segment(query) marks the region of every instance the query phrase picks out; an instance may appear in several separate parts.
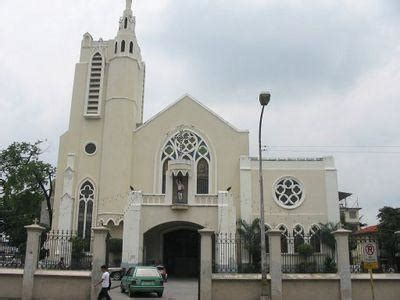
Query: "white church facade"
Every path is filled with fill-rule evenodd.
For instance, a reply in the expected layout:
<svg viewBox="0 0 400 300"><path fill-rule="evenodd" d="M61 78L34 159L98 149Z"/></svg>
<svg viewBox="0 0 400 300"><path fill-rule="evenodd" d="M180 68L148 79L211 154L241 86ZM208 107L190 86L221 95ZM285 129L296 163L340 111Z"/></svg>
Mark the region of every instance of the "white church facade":
<svg viewBox="0 0 400 300"><path fill-rule="evenodd" d="M218 232L235 233L237 220L243 219L249 222L259 216L258 158L249 157L249 131L237 129L189 95L185 95L147 121L143 122L145 67L135 35L135 20L128 0L115 38L107 41L99 40L95 42L88 32L83 36L80 59L76 66L69 124L68 130L61 136L58 162L54 208L53 229L74 230L82 239L90 239L91 228L101 225L108 226L112 238L123 239L122 266L153 261L165 262L176 260L174 267L178 273L178 262L187 263L193 258L190 249L197 247L196 231L201 228L208 228ZM336 168L332 157L307 159L267 159L263 160L265 209L266 226L289 232L307 233L320 223L339 222L339 206Z"/></svg>

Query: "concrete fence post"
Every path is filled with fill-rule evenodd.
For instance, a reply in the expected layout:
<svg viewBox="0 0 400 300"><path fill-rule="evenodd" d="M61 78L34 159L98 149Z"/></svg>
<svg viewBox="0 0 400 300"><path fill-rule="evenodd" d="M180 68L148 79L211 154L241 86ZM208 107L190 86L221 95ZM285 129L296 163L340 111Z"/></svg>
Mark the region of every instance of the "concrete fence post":
<svg viewBox="0 0 400 300"><path fill-rule="evenodd" d="M271 287L271 300L282 300L282 278L281 245L281 236L282 232L279 230L268 230L267 233L269 238L270 256L270 265Z"/></svg>
<svg viewBox="0 0 400 300"><path fill-rule="evenodd" d="M198 231L201 237L200 242L201 243L200 247L201 251L200 264L200 296L199 300L212 300L212 237L213 231L205 228Z"/></svg>
<svg viewBox="0 0 400 300"><path fill-rule="evenodd" d="M33 294L34 274L37 268L39 256L39 251L40 237L45 228L38 225L36 224L25 226L27 233L27 238L25 259L23 279L22 292L22 300L27 300L33 298Z"/></svg>
<svg viewBox="0 0 400 300"><path fill-rule="evenodd" d="M106 260L106 239L110 229L100 226L102 227L96 227L92 228L93 233L92 258L91 286L91 299L95 300L99 291L100 287L95 288L94 285L101 280L101 272L100 267L105 264Z"/></svg>
<svg viewBox="0 0 400 300"><path fill-rule="evenodd" d="M337 262L338 272L340 279L340 288L341 300L352 300L352 293L351 274L350 270L349 249L348 243L350 231L351 230L339 229L333 232L336 240L337 258Z"/></svg>

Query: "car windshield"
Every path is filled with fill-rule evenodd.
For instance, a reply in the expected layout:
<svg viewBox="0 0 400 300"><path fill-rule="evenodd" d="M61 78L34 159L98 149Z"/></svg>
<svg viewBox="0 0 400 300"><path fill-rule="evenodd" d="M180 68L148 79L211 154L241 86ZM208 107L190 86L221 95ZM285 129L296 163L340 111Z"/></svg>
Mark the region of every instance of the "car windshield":
<svg viewBox="0 0 400 300"><path fill-rule="evenodd" d="M159 276L159 274L157 270L155 269L149 269L151 268L147 269L143 268L144 269L138 268L136 274L136 276Z"/></svg>

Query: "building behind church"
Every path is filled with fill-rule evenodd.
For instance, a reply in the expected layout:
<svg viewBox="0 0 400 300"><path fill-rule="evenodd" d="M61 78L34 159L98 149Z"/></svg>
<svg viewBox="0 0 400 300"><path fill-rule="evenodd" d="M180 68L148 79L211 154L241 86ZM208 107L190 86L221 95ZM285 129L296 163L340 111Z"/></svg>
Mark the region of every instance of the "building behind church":
<svg viewBox="0 0 400 300"><path fill-rule="evenodd" d="M209 228L216 232L236 233L236 222L240 219L250 222L259 216L258 158L249 156L249 131L237 129L190 95L185 95L145 122L143 120L145 77L146 69L135 34L135 21L129 0L120 20L116 37L110 40L94 40L89 33L84 34L81 46L80 58L76 66L68 130L61 136L58 161L58 171L54 203L53 229L76 231L80 238L90 240L92 227L103 225L109 227L111 238L123 239L122 266L151 262L163 262L172 274L184 274L183 266L195 274L198 257L198 228ZM279 228L286 234L304 235L317 231L319 223L339 222L339 206L336 168L332 157L304 159L264 159L263 164L266 227Z"/></svg>

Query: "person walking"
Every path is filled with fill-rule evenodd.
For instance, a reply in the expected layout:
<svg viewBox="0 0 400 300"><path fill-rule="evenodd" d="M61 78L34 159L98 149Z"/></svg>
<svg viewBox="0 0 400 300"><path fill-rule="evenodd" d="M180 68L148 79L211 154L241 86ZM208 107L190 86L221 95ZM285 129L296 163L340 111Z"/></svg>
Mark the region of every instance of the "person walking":
<svg viewBox="0 0 400 300"><path fill-rule="evenodd" d="M102 265L101 267L102 275L101 280L94 286L96 287L101 284L101 288L102 287L97 299L100 300L105 298L106 299L110 300L111 298L108 293L108 290L109 292L111 282L109 273L106 265Z"/></svg>

